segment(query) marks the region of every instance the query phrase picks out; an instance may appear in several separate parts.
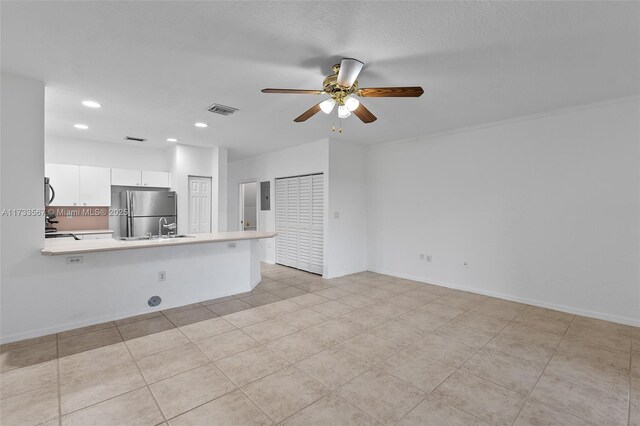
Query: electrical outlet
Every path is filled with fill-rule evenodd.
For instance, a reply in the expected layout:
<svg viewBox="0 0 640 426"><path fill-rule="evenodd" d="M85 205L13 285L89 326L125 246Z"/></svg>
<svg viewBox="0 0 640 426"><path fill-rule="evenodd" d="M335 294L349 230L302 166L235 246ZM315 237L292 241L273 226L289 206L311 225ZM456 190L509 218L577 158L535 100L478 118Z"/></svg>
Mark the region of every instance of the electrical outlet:
<svg viewBox="0 0 640 426"><path fill-rule="evenodd" d="M83 256L76 256L72 257L67 257L66 259L66 263L69 264L79 264L83 263Z"/></svg>
<svg viewBox="0 0 640 426"><path fill-rule="evenodd" d="M160 271L158 274L158 281L161 282L166 281L167 277L167 275L166 271Z"/></svg>
<svg viewBox="0 0 640 426"><path fill-rule="evenodd" d="M466 268L468 268L468 262L466 261L463 262L463 267Z"/></svg>
<svg viewBox="0 0 640 426"><path fill-rule="evenodd" d="M418 260L421 261L425 261L425 254L421 254L423 253L419 254Z"/></svg>
<svg viewBox="0 0 640 426"><path fill-rule="evenodd" d="M426 258L426 262L430 262L428 263L432 262L432 255L427 255Z"/></svg>
<svg viewBox="0 0 640 426"><path fill-rule="evenodd" d="M235 249L237 247L237 243L233 242L229 242L231 243L227 243L228 250L229 249Z"/></svg>

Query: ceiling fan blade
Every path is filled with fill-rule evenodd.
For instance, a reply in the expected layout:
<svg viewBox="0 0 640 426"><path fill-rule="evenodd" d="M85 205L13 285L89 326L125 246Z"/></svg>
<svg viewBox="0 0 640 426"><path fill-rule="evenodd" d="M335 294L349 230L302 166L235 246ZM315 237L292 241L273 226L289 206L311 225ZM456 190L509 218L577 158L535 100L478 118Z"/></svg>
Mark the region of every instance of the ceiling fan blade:
<svg viewBox="0 0 640 426"><path fill-rule="evenodd" d="M303 94L318 95L324 92L321 90L316 90L294 89L282 89L270 88L262 89L262 93L286 94Z"/></svg>
<svg viewBox="0 0 640 426"><path fill-rule="evenodd" d="M353 85L363 67L364 63L356 59L350 58L344 58L341 62L340 67L337 78L337 84L343 87L349 88Z"/></svg>
<svg viewBox="0 0 640 426"><path fill-rule="evenodd" d="M296 118L295 117L294 122L303 122L305 121L320 111L321 111L320 104L321 103L318 103L313 106L302 114Z"/></svg>
<svg viewBox="0 0 640 426"><path fill-rule="evenodd" d="M364 123L371 123L377 120L377 117L370 112L361 102L358 107L354 110L350 111L355 115Z"/></svg>
<svg viewBox="0 0 640 426"><path fill-rule="evenodd" d="M357 95L363 97L419 97L425 92L422 88L418 86L413 87L398 87L376 88L365 88L357 90Z"/></svg>

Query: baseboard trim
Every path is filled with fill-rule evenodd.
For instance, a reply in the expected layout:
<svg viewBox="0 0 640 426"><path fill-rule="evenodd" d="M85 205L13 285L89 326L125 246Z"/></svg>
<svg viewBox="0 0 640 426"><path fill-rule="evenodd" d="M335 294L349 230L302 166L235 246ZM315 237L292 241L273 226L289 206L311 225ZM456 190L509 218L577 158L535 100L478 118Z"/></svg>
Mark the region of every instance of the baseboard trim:
<svg viewBox="0 0 640 426"><path fill-rule="evenodd" d="M350 270L345 272L343 271L336 274L335 274L328 275L324 277L322 278L329 279L339 278L341 277L367 271L369 269L365 268L356 268L358 269Z"/></svg>
<svg viewBox="0 0 640 426"><path fill-rule="evenodd" d="M539 307L551 309L572 314L633 326L640 327L640 319L618 316L595 311L586 310L569 306L546 302L502 293L483 290L475 287L465 286L434 280L429 280L425 278L408 274L404 274L376 268L368 268L369 271L382 274L440 286L443 287L470 292L483 295L526 304Z"/></svg>
<svg viewBox="0 0 640 426"><path fill-rule="evenodd" d="M4 344L48 335L73 330L84 327L127 318L150 313L201 302L209 299L199 300L188 299L155 309L151 309L140 311L125 313L116 313L112 315L107 315L96 318L90 318L80 321L67 323L59 325L44 328L32 331L8 335L4 335L0 336L0 344ZM232 295L230 294L223 294L214 298L220 298Z"/></svg>

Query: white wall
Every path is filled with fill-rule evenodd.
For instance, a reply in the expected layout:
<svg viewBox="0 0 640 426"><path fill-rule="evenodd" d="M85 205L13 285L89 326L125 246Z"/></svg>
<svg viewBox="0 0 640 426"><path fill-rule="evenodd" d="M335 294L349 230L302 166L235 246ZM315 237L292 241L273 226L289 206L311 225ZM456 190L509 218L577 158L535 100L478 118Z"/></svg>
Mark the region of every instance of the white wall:
<svg viewBox="0 0 640 426"><path fill-rule="evenodd" d="M329 143L329 177L328 181L329 213L327 218L329 233L327 253L327 262L330 267L330 278L367 270L367 261L366 246L367 242L366 171L366 149L360 145L339 140L331 139Z"/></svg>
<svg viewBox="0 0 640 426"><path fill-rule="evenodd" d="M0 78L1 94L0 121L0 210L11 209L28 209L33 211L42 210L44 203L43 189L44 165L44 86L42 82L1 73ZM16 310L20 311L35 318L40 318L53 308L47 305L57 302L58 295L49 293L43 298L39 291L49 284L43 275L40 283L24 283L21 279L40 258L39 248L41 248L44 240L44 223L43 216L32 216L24 215L14 216L0 215L0 335L5 336L7 326Z"/></svg>
<svg viewBox="0 0 640 426"><path fill-rule="evenodd" d="M160 148L139 146L131 144L103 142L81 139L66 138L54 135L45 135L44 147L45 151L45 163L75 164L100 167L134 169L157 171L169 171L171 163L170 158L170 147L164 149Z"/></svg>
<svg viewBox="0 0 640 426"><path fill-rule="evenodd" d="M271 182L271 210L267 211L258 210L258 231L275 231L275 206L274 202L275 178L318 173L325 173L325 179L328 172L328 141L326 139L235 162L229 163L228 170L227 208L228 214L228 230L233 231L239 230L239 199L240 183L253 180ZM275 263L275 242L271 239L261 241L261 260L270 263ZM325 210L327 207L327 192L325 188ZM325 241L327 238L327 226L325 226Z"/></svg>
<svg viewBox="0 0 640 426"><path fill-rule="evenodd" d="M188 176L212 177L212 228L214 232L226 230L226 171L227 151L223 148L206 148L176 144L170 152L171 164L171 187L178 193L178 233L189 233L188 218L189 203L188 198L189 191L188 184Z"/></svg>
<svg viewBox="0 0 640 426"><path fill-rule="evenodd" d="M373 270L560 309L571 312L640 325L640 204L640 101L636 98L568 110L492 126L377 147L370 150L367 161L369 197L368 241L369 267ZM419 253L432 255L432 263L418 262Z"/></svg>
<svg viewBox="0 0 640 426"><path fill-rule="evenodd" d="M221 147L219 147L213 150L213 162L214 168L217 172L217 178L214 182L213 195L212 193L213 203L214 219L212 223L212 227L213 231L227 231L227 188L228 184L227 180L228 170L228 149Z"/></svg>

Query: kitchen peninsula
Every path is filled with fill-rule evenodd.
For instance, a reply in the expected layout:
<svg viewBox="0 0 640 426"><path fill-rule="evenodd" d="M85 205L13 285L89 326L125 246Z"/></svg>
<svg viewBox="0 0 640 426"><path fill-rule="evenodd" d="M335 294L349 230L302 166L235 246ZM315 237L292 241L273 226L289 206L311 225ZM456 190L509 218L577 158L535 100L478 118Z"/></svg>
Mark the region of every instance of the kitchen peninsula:
<svg viewBox="0 0 640 426"><path fill-rule="evenodd" d="M244 231L242 232L227 232L194 234L171 238L159 238L131 240L109 239L76 241L71 238L63 239L51 239L45 240L44 248L41 250L41 254L50 256L79 254L108 251L167 247L194 244L228 242L248 240L255 240L274 237L276 234L272 232Z"/></svg>
<svg viewBox="0 0 640 426"><path fill-rule="evenodd" d="M261 240L275 237L273 232L245 231L195 234L191 237L128 241L110 239L77 241L72 238L56 238L44 240L30 269L15 280L27 284L32 276L47 276L51 279L38 297L33 298L34 304L30 314L21 316L22 323L10 324L14 333L5 335L7 339L18 340L82 327L251 291L260 281L260 260ZM148 302L153 296L160 296L161 304L151 307Z"/></svg>

